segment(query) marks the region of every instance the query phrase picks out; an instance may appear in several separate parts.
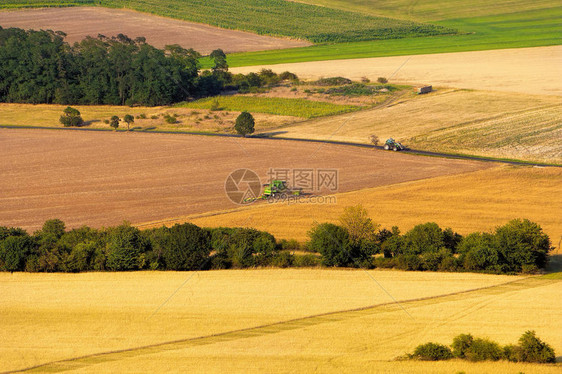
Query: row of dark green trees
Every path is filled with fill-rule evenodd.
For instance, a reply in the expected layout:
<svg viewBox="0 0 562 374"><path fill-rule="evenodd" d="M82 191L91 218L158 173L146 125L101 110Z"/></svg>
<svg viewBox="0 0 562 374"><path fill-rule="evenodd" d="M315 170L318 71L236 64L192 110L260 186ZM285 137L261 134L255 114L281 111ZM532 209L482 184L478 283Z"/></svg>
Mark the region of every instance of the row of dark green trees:
<svg viewBox="0 0 562 374"><path fill-rule="evenodd" d="M303 245L295 241L277 240L269 233L249 228L201 228L189 223L166 227L142 230L127 224L103 229L83 227L66 231L64 222L57 219L46 221L41 230L29 235L24 229L0 227L0 271L57 272L153 270L194 270L240 268L263 266L289 267L295 266L360 267L366 268L383 267L408 270L451 271L469 271L499 273L535 272L547 265L550 240L538 225L527 220L514 220L496 229L495 233L475 233L463 237L449 229L442 230L436 223L421 224L402 235L397 228L377 230L372 236L356 237L357 233L370 233L369 221L353 220L350 228L330 223L317 224L309 233L310 241Z"/></svg>
<svg viewBox="0 0 562 374"><path fill-rule="evenodd" d="M192 49L185 49L177 45L169 45L162 50L149 45L143 37L132 39L122 34L110 38L100 35L96 38L88 37L72 46L64 41L64 32L26 30L15 28L0 28L0 102L45 104L132 105L166 105L201 97L216 95L227 86L243 90L271 83L271 74L232 75L228 70L226 56L222 50L213 51L210 56L215 63L211 70L200 73L200 54Z"/></svg>

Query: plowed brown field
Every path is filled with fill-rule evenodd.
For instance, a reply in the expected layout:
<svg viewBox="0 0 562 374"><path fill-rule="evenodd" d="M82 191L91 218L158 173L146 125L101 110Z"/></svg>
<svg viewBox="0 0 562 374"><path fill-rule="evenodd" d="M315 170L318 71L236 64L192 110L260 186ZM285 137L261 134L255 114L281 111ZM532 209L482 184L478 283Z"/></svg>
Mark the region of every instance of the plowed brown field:
<svg viewBox="0 0 562 374"><path fill-rule="evenodd" d="M137 223L237 207L226 196L224 186L227 176L236 169L248 168L257 172L265 182L269 168L323 168L340 170L338 192L342 192L445 175L459 174L489 167L486 163L415 156L346 146L277 140L208 137L184 135L17 129L0 129L0 225L22 227L33 230L39 228L46 219L59 218L65 221L68 227L114 225L126 220Z"/></svg>
<svg viewBox="0 0 562 374"><path fill-rule="evenodd" d="M186 48L192 48L201 53L206 54L217 48L221 48L226 52L242 52L308 46L309 42L261 36L246 32L222 29L206 25L167 18L126 10L109 9L98 7L74 7L70 8L51 8L0 12L0 26L5 27L17 27L25 29L50 29L58 31L64 31L67 35L66 40L71 43L82 40L87 36L96 37L99 33L109 37L122 33L132 38L142 36L146 37L148 43L160 48L170 44L178 44Z"/></svg>

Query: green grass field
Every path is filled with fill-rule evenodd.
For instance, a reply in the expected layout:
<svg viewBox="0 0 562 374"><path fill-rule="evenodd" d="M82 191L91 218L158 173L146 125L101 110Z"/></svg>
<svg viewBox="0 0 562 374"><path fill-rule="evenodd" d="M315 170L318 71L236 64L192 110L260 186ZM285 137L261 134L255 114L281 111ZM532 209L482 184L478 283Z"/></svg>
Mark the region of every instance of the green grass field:
<svg viewBox="0 0 562 374"><path fill-rule="evenodd" d="M10 9L25 8L48 7L65 7L70 6L91 5L95 5L94 0L60 0L56 1L52 0L24 0L26 1L18 0L3 0L0 4L0 9Z"/></svg>
<svg viewBox="0 0 562 374"><path fill-rule="evenodd" d="M301 48L232 54L228 56L229 65L233 67L298 62L390 56L425 54L530 47L556 45L561 44L562 26L562 7L526 11L522 12L482 17L462 18L438 22L442 25L461 30L464 34L439 36L420 38L414 38L319 45ZM209 66L208 61L202 61L205 67Z"/></svg>
<svg viewBox="0 0 562 374"><path fill-rule="evenodd" d="M211 109L214 101L218 100L219 106L222 110L235 111L246 111L258 113L265 113L278 115L311 118L331 115L349 112L360 109L358 106L348 105L342 105L303 99L299 99L267 97L239 96L221 96L217 97L203 99L189 103L183 103L178 105L179 107L199 109Z"/></svg>

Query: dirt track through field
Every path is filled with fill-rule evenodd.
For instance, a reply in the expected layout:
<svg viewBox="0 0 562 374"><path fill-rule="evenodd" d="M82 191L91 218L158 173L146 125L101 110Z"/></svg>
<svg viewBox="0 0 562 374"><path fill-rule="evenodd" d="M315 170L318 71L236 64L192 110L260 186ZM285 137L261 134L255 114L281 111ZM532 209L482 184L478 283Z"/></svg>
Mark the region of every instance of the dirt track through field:
<svg viewBox="0 0 562 374"><path fill-rule="evenodd" d="M82 40L87 36L96 37L100 34L110 37L122 33L133 39L140 36L146 37L148 43L160 48L170 44L178 44L186 48L192 48L203 54L209 54L213 49L221 48L226 52L236 52L253 51L299 47L311 45L310 42L268 37L240 31L222 29L206 25L183 21L141 13L129 10L113 9L98 7L73 7L69 8L54 8L8 11L0 11L0 27L17 27L25 29L50 29L56 31L64 31L67 35L66 40L71 43Z"/></svg>
<svg viewBox="0 0 562 374"><path fill-rule="evenodd" d="M312 327L320 324L333 323L381 313L404 313L404 318L416 318L407 311L424 306L469 299L476 299L474 308L481 309L487 305L488 301L479 299L550 285L560 281L556 280L532 277L492 286L442 295L396 302L380 304L354 309L321 314L254 327L206 336L156 344L148 346L95 354L43 364L18 371L31 372L60 372L79 369L98 364L169 351L184 349L203 345L216 344L237 340L263 336ZM450 318L461 318L466 311L462 311Z"/></svg>
<svg viewBox="0 0 562 374"><path fill-rule="evenodd" d="M342 76L356 80L366 77L375 82L379 76L390 78L390 83L410 83L483 90L502 91L546 95L562 95L562 46L542 47L450 53L358 59L323 61L234 68L233 72L245 73L263 68L270 68L277 72L292 71L302 78L315 79L322 77Z"/></svg>
<svg viewBox="0 0 562 374"><path fill-rule="evenodd" d="M231 172L241 168L247 168L257 172L263 183L268 181L268 170L301 169L328 169L337 170L339 182L337 192L341 192L445 175L454 175L492 167L490 163L422 157L355 147L276 140L208 137L172 134L151 134L118 132L11 129L0 129L0 225L21 227L31 230L39 229L46 219L60 218L70 227L85 225L97 227L118 224L125 220L135 223L152 221L191 214L235 208L239 206L229 200L224 189L226 179ZM322 189L319 194L336 192Z"/></svg>

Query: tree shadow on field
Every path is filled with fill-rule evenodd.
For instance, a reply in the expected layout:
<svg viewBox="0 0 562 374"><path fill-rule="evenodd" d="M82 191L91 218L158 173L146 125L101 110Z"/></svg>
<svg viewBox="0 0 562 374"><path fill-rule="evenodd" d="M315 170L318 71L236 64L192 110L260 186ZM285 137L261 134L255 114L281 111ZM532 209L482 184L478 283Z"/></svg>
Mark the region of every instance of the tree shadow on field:
<svg viewBox="0 0 562 374"><path fill-rule="evenodd" d="M549 273L562 272L562 254L553 254L549 256L549 262L545 269L547 273Z"/></svg>
<svg viewBox="0 0 562 374"><path fill-rule="evenodd" d="M260 138L273 137L279 135L285 134L288 132L286 131L275 131L273 132L264 132L252 135L252 137L256 138Z"/></svg>

